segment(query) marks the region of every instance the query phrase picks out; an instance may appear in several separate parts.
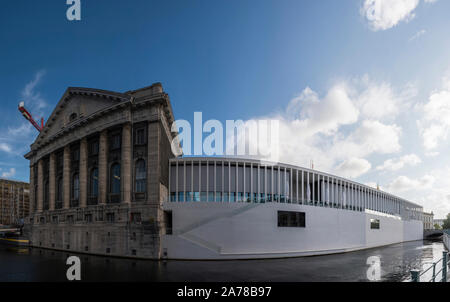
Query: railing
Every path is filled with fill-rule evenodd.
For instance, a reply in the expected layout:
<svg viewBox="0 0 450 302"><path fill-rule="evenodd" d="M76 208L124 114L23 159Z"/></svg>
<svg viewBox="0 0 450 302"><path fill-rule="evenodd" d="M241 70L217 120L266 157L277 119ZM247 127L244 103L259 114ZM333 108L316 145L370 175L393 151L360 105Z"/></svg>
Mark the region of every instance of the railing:
<svg viewBox="0 0 450 302"><path fill-rule="evenodd" d="M436 282L436 278L438 277L439 273L441 273L441 280L437 282L447 282L447 267L450 263L447 251L443 251L443 257L439 260L433 263L432 265L422 272L419 270L412 270L410 271L411 275L411 282L421 282L421 277L431 269L432 269L432 278L429 280L425 280L422 282ZM441 262L442 262L442 266L440 270L436 272L436 266Z"/></svg>

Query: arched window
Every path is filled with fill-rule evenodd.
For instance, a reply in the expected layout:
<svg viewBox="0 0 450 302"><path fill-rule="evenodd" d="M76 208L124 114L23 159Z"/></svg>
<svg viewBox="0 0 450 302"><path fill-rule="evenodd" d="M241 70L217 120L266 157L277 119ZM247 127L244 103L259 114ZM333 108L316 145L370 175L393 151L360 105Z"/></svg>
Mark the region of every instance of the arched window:
<svg viewBox="0 0 450 302"><path fill-rule="evenodd" d="M140 159L136 162L135 167L135 173L136 177L135 184L135 192L138 193L145 193L146 191L146 167L144 159Z"/></svg>
<svg viewBox="0 0 450 302"><path fill-rule="evenodd" d="M120 164L116 164L118 163L111 165L110 182L110 193L115 194L120 194L121 190L121 171Z"/></svg>
<svg viewBox="0 0 450 302"><path fill-rule="evenodd" d="M90 196L93 197L98 197L98 170L97 168L93 168L90 175Z"/></svg>
<svg viewBox="0 0 450 302"><path fill-rule="evenodd" d="M74 200L78 200L79 198L79 176L78 174L74 174L73 176L72 183L72 199Z"/></svg>

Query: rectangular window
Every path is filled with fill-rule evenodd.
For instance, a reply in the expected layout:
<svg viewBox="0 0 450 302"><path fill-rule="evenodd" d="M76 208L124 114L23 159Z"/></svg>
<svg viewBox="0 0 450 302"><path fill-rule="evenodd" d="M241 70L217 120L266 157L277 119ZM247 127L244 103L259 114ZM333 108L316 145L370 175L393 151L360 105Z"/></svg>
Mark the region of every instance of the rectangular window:
<svg viewBox="0 0 450 302"><path fill-rule="evenodd" d="M53 216L52 218L52 222L57 224L58 222L58 216Z"/></svg>
<svg viewBox="0 0 450 302"><path fill-rule="evenodd" d="M379 219L370 219L370 228L373 229L380 229L380 223Z"/></svg>
<svg viewBox="0 0 450 302"><path fill-rule="evenodd" d="M138 145L144 145L146 143L145 128L140 128L136 130L135 135L135 144Z"/></svg>
<svg viewBox="0 0 450 302"><path fill-rule="evenodd" d="M74 216L72 215L68 215L67 218L67 222L69 223L73 223L74 221Z"/></svg>
<svg viewBox="0 0 450 302"><path fill-rule="evenodd" d="M278 227L305 227L305 214L306 213L302 212L279 211L278 212Z"/></svg>
<svg viewBox="0 0 450 302"><path fill-rule="evenodd" d="M114 134L111 138L111 150L121 149L121 135L119 134Z"/></svg>
<svg viewBox="0 0 450 302"><path fill-rule="evenodd" d="M92 214L85 214L85 221L89 223L92 222Z"/></svg>
<svg viewBox="0 0 450 302"><path fill-rule="evenodd" d="M141 213L137 212L135 213L131 213L131 222L134 223L141 223Z"/></svg>
<svg viewBox="0 0 450 302"><path fill-rule="evenodd" d="M99 151L99 142L97 141L93 141L90 143L89 150L89 155L91 156L98 155Z"/></svg>
<svg viewBox="0 0 450 302"><path fill-rule="evenodd" d="M108 213L107 212L106 217L107 222L113 223L115 220L115 214L113 213Z"/></svg>

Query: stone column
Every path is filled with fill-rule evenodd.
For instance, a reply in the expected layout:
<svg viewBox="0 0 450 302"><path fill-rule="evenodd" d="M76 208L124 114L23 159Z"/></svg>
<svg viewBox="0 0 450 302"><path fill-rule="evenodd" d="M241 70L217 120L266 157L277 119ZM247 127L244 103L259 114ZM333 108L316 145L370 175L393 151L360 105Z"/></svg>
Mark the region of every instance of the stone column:
<svg viewBox="0 0 450 302"><path fill-rule="evenodd" d="M159 195L160 187L160 154L159 150L160 144L160 129L159 122L150 122L148 126L148 140L147 144L148 146L147 169L147 201L152 204L160 205L160 193Z"/></svg>
<svg viewBox="0 0 450 302"><path fill-rule="evenodd" d="M29 215L33 215L35 208L34 210L34 205L35 199L34 201L35 196L34 191L35 187L34 178L34 166L32 165L30 165L30 177L29 196Z"/></svg>
<svg viewBox="0 0 450 302"><path fill-rule="evenodd" d="M86 207L87 203L87 194L88 164L88 148L87 139L83 138L80 143L80 171L79 175L80 193L80 207Z"/></svg>
<svg viewBox="0 0 450 302"><path fill-rule="evenodd" d="M55 209L56 185L55 172L56 174L56 155L53 153L50 154L49 169L49 210L52 211Z"/></svg>
<svg viewBox="0 0 450 302"><path fill-rule="evenodd" d="M108 173L107 169L108 147L108 134L107 130L103 130L100 134L99 145L99 180L99 204L106 204L107 198L107 179Z"/></svg>
<svg viewBox="0 0 450 302"><path fill-rule="evenodd" d="M70 157L70 146L65 146L64 150L63 161L63 208L66 209L70 208L70 199L71 195L70 176L71 166Z"/></svg>
<svg viewBox="0 0 450 302"><path fill-rule="evenodd" d="M39 213L43 211L43 189L44 185L43 180L43 161L41 158L38 162L38 179L37 206L37 212L39 212Z"/></svg>
<svg viewBox="0 0 450 302"><path fill-rule="evenodd" d="M132 143L132 129L131 124L128 123L123 125L122 132L121 168L121 175L123 203L131 203L131 196L132 188L131 190L132 176L132 153L131 149Z"/></svg>

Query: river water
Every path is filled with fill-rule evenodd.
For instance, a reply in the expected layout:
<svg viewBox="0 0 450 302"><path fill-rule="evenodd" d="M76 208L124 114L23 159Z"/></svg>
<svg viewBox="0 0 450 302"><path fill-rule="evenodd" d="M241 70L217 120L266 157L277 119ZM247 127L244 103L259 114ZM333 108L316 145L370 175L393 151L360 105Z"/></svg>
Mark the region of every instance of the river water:
<svg viewBox="0 0 450 302"><path fill-rule="evenodd" d="M84 255L33 248L24 248L0 246L0 282L9 281L66 281L66 272L69 266L65 264L68 256L77 255L81 261L81 281L213 281L236 282L258 281L262 282L285 281L368 281L367 272L370 267L367 263L367 259L372 256L379 257L381 269L380 276L382 281L390 281L399 282L408 280L410 276L410 270L414 268L425 269L433 262L440 259L444 250L442 242L425 240L397 244L359 251L332 255L266 260L212 261L162 261L140 260ZM431 269L423 279L431 279Z"/></svg>

